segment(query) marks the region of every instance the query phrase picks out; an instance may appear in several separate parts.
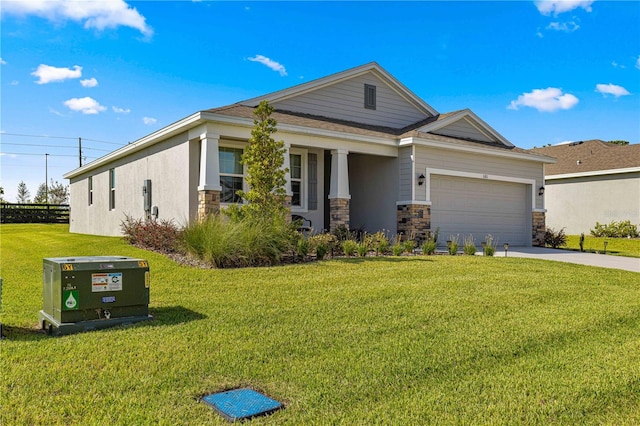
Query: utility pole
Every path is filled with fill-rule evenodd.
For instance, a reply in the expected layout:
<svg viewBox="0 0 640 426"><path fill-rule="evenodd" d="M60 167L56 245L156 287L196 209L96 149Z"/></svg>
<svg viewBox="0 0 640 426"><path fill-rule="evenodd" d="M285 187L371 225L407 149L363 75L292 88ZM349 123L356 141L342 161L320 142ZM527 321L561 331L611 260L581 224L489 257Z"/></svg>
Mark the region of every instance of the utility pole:
<svg viewBox="0 0 640 426"><path fill-rule="evenodd" d="M48 194L48 158L49 154L47 153L45 153L45 189L46 201L47 205L49 203Z"/></svg>
<svg viewBox="0 0 640 426"><path fill-rule="evenodd" d="M81 137L78 138L79 144L79 167L82 167L82 141Z"/></svg>

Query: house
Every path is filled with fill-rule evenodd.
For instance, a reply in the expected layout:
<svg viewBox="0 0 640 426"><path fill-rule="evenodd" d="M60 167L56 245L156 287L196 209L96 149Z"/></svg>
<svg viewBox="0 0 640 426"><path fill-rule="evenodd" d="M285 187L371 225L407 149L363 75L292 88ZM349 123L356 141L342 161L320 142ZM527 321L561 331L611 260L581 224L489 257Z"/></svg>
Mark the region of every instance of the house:
<svg viewBox="0 0 640 426"><path fill-rule="evenodd" d="M180 223L199 219L232 203L241 202L234 191L245 188L245 170L240 159L253 125L253 110L265 99L276 109L272 117L278 121L276 139L283 140L286 148L287 190L292 214L305 217L315 230L332 230L341 225L373 232L387 230L423 239L428 231L439 228L442 242L452 235L473 235L478 243L489 233L499 242L527 246L540 243L545 227L544 197L538 194L544 178L543 166L555 160L516 147L470 110L465 109L441 115L376 63L370 63L290 88L227 106L197 112L66 174L70 180L71 232L120 236L120 225L124 215L173 219Z"/></svg>
<svg viewBox="0 0 640 426"><path fill-rule="evenodd" d="M545 195L547 212L547 225L557 230L564 228L566 233L576 235L583 233L588 234L595 226L596 222L607 225L613 221L623 221L630 220L632 224L640 225L640 144L628 145L624 146L605 142L601 140L591 140L533 149L532 152L557 158L557 164L547 164L545 168Z"/></svg>

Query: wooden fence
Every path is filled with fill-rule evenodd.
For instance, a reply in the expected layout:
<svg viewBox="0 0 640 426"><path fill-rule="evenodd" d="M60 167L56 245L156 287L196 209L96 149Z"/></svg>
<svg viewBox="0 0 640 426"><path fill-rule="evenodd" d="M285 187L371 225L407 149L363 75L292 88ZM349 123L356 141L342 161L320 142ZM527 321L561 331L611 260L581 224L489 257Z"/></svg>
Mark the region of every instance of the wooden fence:
<svg viewBox="0 0 640 426"><path fill-rule="evenodd" d="M24 204L0 203L0 223L69 223L69 217L70 209L69 205L37 204Z"/></svg>

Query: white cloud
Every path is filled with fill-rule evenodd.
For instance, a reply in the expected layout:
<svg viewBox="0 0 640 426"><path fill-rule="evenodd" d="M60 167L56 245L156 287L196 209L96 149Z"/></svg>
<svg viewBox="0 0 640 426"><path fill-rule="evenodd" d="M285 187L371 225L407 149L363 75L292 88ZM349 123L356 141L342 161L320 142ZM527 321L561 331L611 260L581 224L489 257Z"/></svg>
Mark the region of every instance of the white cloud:
<svg viewBox="0 0 640 426"><path fill-rule="evenodd" d="M100 105L97 101L92 98L88 97L82 98L73 98L66 101L63 104L73 111L78 111L84 114L98 114L98 113L106 110L106 107Z"/></svg>
<svg viewBox="0 0 640 426"><path fill-rule="evenodd" d="M640 69L640 56L639 56L636 61L636 68Z"/></svg>
<svg viewBox="0 0 640 426"><path fill-rule="evenodd" d="M4 61L0 56L0 65L6 65L7 63L8 62Z"/></svg>
<svg viewBox="0 0 640 426"><path fill-rule="evenodd" d="M548 30L560 31L568 33L573 32L580 28L580 26L574 21L571 21L567 22L552 22L545 28Z"/></svg>
<svg viewBox="0 0 640 426"><path fill-rule="evenodd" d="M64 117L64 114L63 114L56 110L50 107L49 108L49 112L55 115L62 117Z"/></svg>
<svg viewBox="0 0 640 426"><path fill-rule="evenodd" d="M148 125L152 125L156 123L157 121L157 119L150 117L143 117L143 120L144 124Z"/></svg>
<svg viewBox="0 0 640 426"><path fill-rule="evenodd" d="M619 68L624 69L626 68L626 66L618 63L616 61L612 61L611 65L615 68Z"/></svg>
<svg viewBox="0 0 640 426"><path fill-rule="evenodd" d="M19 15L35 15L57 23L69 20L83 23L86 29L94 28L101 31L107 28L115 28L122 26L138 29L144 36L149 37L153 35L153 30L146 22L146 18L139 13L136 9L131 7L124 0L94 1L66 0L24 0L3 2L3 13Z"/></svg>
<svg viewBox="0 0 640 426"><path fill-rule="evenodd" d="M604 95L605 96L609 94L615 96L616 98L622 96L631 95L624 87L616 85L609 83L611 84L596 84L596 91Z"/></svg>
<svg viewBox="0 0 640 426"><path fill-rule="evenodd" d="M507 108L509 109L518 110L520 106L535 108L539 111L552 112L561 109L566 110L575 106L580 101L577 97L571 94L563 94L562 89L549 87L545 89L535 89L529 93L524 93L517 98L517 100L512 101Z"/></svg>
<svg viewBox="0 0 640 426"><path fill-rule="evenodd" d="M10 85L15 86L19 85L19 81L18 80L14 80L12 81L11 81Z"/></svg>
<svg viewBox="0 0 640 426"><path fill-rule="evenodd" d="M98 84L98 83L97 79L93 78L91 78L89 79L81 80L80 82L83 87L92 88L92 87L96 87Z"/></svg>
<svg viewBox="0 0 640 426"><path fill-rule="evenodd" d="M39 78L39 80L35 82L38 84L46 84L52 82L60 82L69 79L81 78L82 72L82 67L75 65L73 70L69 68L59 68L43 64L39 64L37 70L30 74Z"/></svg>
<svg viewBox="0 0 640 426"><path fill-rule="evenodd" d="M571 11L578 8L582 8L588 12L592 11L591 5L593 4L595 0L536 0L534 3L541 14L546 15L554 14L556 16L562 13Z"/></svg>
<svg viewBox="0 0 640 426"><path fill-rule="evenodd" d="M115 106L112 106L112 110L116 113L121 114L127 114L131 112L131 110L129 109L120 108Z"/></svg>
<svg viewBox="0 0 640 426"><path fill-rule="evenodd" d="M247 59L254 62L258 62L266 66L274 71L278 71L281 76L288 76L285 67L281 64L277 62L272 60L269 58L262 55L257 55Z"/></svg>

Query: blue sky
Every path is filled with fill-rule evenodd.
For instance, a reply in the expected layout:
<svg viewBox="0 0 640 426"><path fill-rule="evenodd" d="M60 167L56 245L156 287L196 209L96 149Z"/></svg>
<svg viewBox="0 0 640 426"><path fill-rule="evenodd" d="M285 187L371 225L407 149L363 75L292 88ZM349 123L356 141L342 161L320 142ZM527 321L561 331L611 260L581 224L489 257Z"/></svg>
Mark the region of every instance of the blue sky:
<svg viewBox="0 0 640 426"><path fill-rule="evenodd" d="M63 183L62 175L78 166L78 136L82 138L86 162L200 110L225 105L299 84L372 61L377 62L440 113L469 108L518 147L529 148L568 141L594 139L640 141L640 1L559 1L435 2L285 2L135 1L1 0L0 118L0 181L8 201L15 201L18 183L24 179L33 197L45 177L45 156L48 152L48 177Z"/></svg>

